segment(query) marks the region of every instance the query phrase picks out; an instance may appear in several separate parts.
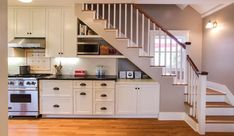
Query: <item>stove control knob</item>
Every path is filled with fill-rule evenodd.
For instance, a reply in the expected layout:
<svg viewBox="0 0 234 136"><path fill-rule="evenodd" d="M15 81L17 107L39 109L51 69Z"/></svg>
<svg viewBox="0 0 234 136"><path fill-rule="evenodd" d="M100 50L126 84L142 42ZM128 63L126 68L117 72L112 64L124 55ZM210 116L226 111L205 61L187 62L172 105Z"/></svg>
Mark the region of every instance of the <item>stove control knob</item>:
<svg viewBox="0 0 234 136"><path fill-rule="evenodd" d="M11 85L14 85L14 82L10 82L7 84Z"/></svg>
<svg viewBox="0 0 234 136"><path fill-rule="evenodd" d="M35 85L36 85L36 82L33 82L30 84Z"/></svg>
<svg viewBox="0 0 234 136"><path fill-rule="evenodd" d="M25 84L23 82L19 82L19 85L22 86Z"/></svg>
<svg viewBox="0 0 234 136"><path fill-rule="evenodd" d="M29 82L27 82L26 85L31 85L31 83Z"/></svg>

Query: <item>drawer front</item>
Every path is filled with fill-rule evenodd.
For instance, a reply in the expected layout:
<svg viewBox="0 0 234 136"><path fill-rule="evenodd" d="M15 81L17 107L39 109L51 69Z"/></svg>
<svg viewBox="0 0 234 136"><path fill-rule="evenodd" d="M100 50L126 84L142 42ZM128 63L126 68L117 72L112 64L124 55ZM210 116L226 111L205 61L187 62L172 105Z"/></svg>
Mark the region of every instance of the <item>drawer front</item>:
<svg viewBox="0 0 234 136"><path fill-rule="evenodd" d="M93 101L92 89L74 89L74 114L85 115L92 115L92 111L93 107L92 106L93 102L92 99Z"/></svg>
<svg viewBox="0 0 234 136"><path fill-rule="evenodd" d="M39 113L44 114L63 114L61 115L69 114L73 114L73 109L72 104L73 106L72 99L72 98L67 97L69 98L64 97L60 98L61 97L42 97L41 100L41 112Z"/></svg>
<svg viewBox="0 0 234 136"><path fill-rule="evenodd" d="M97 115L114 115L114 103L112 102L96 102L94 108L94 114Z"/></svg>
<svg viewBox="0 0 234 136"><path fill-rule="evenodd" d="M106 88L115 88L115 81L94 81L94 88L103 88L101 89Z"/></svg>
<svg viewBox="0 0 234 136"><path fill-rule="evenodd" d="M56 80L51 80L47 81L42 81L41 84L41 95L44 96L72 96L72 81Z"/></svg>
<svg viewBox="0 0 234 136"><path fill-rule="evenodd" d="M95 89L95 101L114 101L114 90L112 89Z"/></svg>
<svg viewBox="0 0 234 136"><path fill-rule="evenodd" d="M93 84L93 82L92 81L82 80L80 81L74 81L73 83L73 87L76 88L92 88Z"/></svg>

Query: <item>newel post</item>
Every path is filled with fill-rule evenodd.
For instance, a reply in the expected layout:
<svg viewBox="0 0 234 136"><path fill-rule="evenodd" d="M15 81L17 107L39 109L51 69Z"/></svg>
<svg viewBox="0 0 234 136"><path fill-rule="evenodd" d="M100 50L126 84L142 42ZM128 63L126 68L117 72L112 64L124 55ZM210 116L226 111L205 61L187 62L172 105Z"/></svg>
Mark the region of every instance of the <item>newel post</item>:
<svg viewBox="0 0 234 136"><path fill-rule="evenodd" d="M197 110L198 114L197 112L198 118L198 133L202 135L206 134L205 133L206 121L206 97L207 81L207 77L208 73L206 72L201 72L199 75L199 86L198 90L199 88L198 101L198 112Z"/></svg>

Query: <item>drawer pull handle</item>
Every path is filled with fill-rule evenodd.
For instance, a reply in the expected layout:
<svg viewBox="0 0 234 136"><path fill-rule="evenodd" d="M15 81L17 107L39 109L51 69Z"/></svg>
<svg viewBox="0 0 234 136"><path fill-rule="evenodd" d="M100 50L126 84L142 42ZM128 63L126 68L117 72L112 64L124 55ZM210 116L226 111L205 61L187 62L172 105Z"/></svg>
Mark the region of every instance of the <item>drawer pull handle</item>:
<svg viewBox="0 0 234 136"><path fill-rule="evenodd" d="M57 87L54 87L53 90L61 90Z"/></svg>
<svg viewBox="0 0 234 136"><path fill-rule="evenodd" d="M101 86L107 86L107 84L106 83L102 83Z"/></svg>
<svg viewBox="0 0 234 136"><path fill-rule="evenodd" d="M86 95L86 93L85 92L81 92L80 95Z"/></svg>
<svg viewBox="0 0 234 136"><path fill-rule="evenodd" d="M85 83L81 83L80 86L86 86L86 84Z"/></svg>
<svg viewBox="0 0 234 136"><path fill-rule="evenodd" d="M102 94L101 97L107 97L107 95L106 94Z"/></svg>
<svg viewBox="0 0 234 136"><path fill-rule="evenodd" d="M54 108L58 108L61 107L57 104L53 105Z"/></svg>
<svg viewBox="0 0 234 136"><path fill-rule="evenodd" d="M107 108L106 107L102 107L99 109L103 110L107 110Z"/></svg>

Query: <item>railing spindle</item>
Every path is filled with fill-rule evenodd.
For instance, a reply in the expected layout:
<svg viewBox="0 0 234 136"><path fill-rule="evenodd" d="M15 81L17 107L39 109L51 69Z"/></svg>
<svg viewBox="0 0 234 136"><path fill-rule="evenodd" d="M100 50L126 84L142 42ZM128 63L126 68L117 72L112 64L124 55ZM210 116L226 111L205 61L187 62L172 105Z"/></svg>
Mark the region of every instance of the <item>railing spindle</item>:
<svg viewBox="0 0 234 136"><path fill-rule="evenodd" d="M111 21L110 20L110 4L108 4L108 24L107 28L110 28Z"/></svg>
<svg viewBox="0 0 234 136"><path fill-rule="evenodd" d="M133 6L131 3L130 16L130 45L132 45L133 37Z"/></svg>
<svg viewBox="0 0 234 136"><path fill-rule="evenodd" d="M93 4L91 4L91 10L95 9L93 8Z"/></svg>
<svg viewBox="0 0 234 136"><path fill-rule="evenodd" d="M144 42L144 25L145 27L144 20L144 14L142 14L142 49L143 53L145 49Z"/></svg>
<svg viewBox="0 0 234 136"><path fill-rule="evenodd" d="M158 33L159 37L159 43L158 47L159 45L158 50L159 54L158 57L159 62L158 60L158 66L161 66L161 28L159 28L159 35Z"/></svg>
<svg viewBox="0 0 234 136"><path fill-rule="evenodd" d="M121 4L119 4L119 37L121 37L121 32L122 28L121 23L122 23L121 18L122 18L121 13L122 15L121 10L122 12Z"/></svg>
<svg viewBox="0 0 234 136"><path fill-rule="evenodd" d="M127 4L125 4L125 33L124 34L126 39L127 37Z"/></svg>
<svg viewBox="0 0 234 136"><path fill-rule="evenodd" d="M99 19L99 4L97 4L97 7L96 18Z"/></svg>
<svg viewBox="0 0 234 136"><path fill-rule="evenodd" d="M139 45L139 34L138 30L139 31L138 29L139 25L138 27L139 23L139 17L138 19L139 15L139 12L137 8L136 10L136 43L138 47Z"/></svg>
<svg viewBox="0 0 234 136"><path fill-rule="evenodd" d="M105 4L102 4L102 19L105 19Z"/></svg>
<svg viewBox="0 0 234 136"><path fill-rule="evenodd" d="M114 4L113 19L113 25L115 29L116 27L116 4Z"/></svg>

